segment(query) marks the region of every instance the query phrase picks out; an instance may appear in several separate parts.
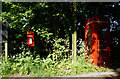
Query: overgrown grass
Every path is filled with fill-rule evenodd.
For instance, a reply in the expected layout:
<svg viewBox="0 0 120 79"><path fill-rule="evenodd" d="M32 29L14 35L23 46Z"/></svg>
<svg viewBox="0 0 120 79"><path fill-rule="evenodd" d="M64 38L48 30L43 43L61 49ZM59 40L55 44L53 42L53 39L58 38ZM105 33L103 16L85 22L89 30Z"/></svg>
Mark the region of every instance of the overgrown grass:
<svg viewBox="0 0 120 79"><path fill-rule="evenodd" d="M101 67L102 68L97 67L92 65L94 64L88 63L92 60L88 59L90 60L85 59L85 46L84 42L81 41L78 45L79 48L81 48L77 50L77 56L76 63L72 63L72 58L71 53L69 48L69 44L67 42L66 46L63 44L61 44L67 41L59 37L59 39L55 40L52 47L53 51L51 55L50 53L47 57L48 58L42 58L38 55L34 58L33 59L33 55L30 54L30 51L26 52L25 53L25 49L21 54L17 54L12 57L8 57L8 61L6 62L3 55L1 58L0 63L0 72L2 76L11 75L16 73L22 75L22 74L27 75L29 74L30 76L35 77L50 77L59 76L74 75L83 73L96 72L103 72L111 70Z"/></svg>
<svg viewBox="0 0 120 79"><path fill-rule="evenodd" d="M94 65L90 63L86 63L86 61L84 53L79 56L77 56L77 60L76 63L72 64L72 60L71 56L68 58L61 59L60 61L53 61L52 58L48 57L45 59L41 59L39 55L34 59L33 59L32 55L31 55L27 53L26 54L22 53L23 54L20 54L15 57L9 57L7 63L5 60L3 55L2 60L1 62L0 60L0 72L2 76L14 74L18 73L21 74L26 74L24 75L30 74L30 76L35 77L50 77L57 76L74 75L83 73L96 72L103 72L108 71L110 70L102 67L100 69L99 67L93 66Z"/></svg>

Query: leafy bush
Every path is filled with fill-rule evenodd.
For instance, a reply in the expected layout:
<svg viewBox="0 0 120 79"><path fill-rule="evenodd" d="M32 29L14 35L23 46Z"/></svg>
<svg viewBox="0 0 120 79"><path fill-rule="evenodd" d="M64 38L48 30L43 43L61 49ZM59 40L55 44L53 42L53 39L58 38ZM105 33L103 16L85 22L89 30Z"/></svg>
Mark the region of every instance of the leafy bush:
<svg viewBox="0 0 120 79"><path fill-rule="evenodd" d="M9 57L7 63L4 58L5 57L2 57L2 61L0 61L0 69L1 67L0 71L1 75L9 75L17 73L22 74L27 74L25 75L30 74L31 76L38 77L47 77L68 75L72 75L84 73L95 72L101 72L101 71L103 72L108 70L108 69L101 67L101 68L94 66L92 65L94 64L89 63L90 60L85 59L85 53L86 52L82 51L76 53L80 53L80 55L77 55L77 60L75 64L72 63L72 55L69 55L67 58L64 53L65 53L67 49L68 48L63 45L62 46L62 42L64 42L64 40L60 38L61 39L56 40L53 47L53 53L50 54L46 57L48 58L40 58L40 57L38 54L33 60L33 55L30 54L30 50L29 52L25 52L25 51L20 54L13 56L14 57ZM86 62L87 60L88 62L88 63ZM84 42L83 43L84 45Z"/></svg>

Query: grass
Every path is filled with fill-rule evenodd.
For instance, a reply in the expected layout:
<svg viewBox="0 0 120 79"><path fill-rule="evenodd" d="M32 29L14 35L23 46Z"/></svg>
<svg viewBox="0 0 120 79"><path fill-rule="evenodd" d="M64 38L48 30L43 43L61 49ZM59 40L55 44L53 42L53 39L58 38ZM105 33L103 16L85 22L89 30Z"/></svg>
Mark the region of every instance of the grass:
<svg viewBox="0 0 120 79"><path fill-rule="evenodd" d="M41 59L40 56L38 56L34 59L33 60L32 56L25 55L23 56L20 55L15 57L16 58L10 57L9 56L7 63L4 58L5 57L2 57L2 61L0 61L1 62L0 65L0 72L2 76L7 76L15 74L25 75L29 75L33 77L49 77L60 76L75 75L84 73L95 72L104 72L109 71L111 70L103 67L99 68L100 67L92 66L94 65L90 63L86 63L86 60L84 54L83 54L79 56L77 56L77 60L75 64L72 64L72 59L70 58L61 59L60 61L54 61L49 57L45 59Z"/></svg>

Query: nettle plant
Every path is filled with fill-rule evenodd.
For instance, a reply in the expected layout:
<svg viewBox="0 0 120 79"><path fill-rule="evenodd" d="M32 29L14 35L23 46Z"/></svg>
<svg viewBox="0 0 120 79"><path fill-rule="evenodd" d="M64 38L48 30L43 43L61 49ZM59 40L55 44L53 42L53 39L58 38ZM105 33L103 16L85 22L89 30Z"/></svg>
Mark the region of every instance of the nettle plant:
<svg viewBox="0 0 120 79"><path fill-rule="evenodd" d="M68 58L68 55L70 51L68 41L69 40L60 38L58 39L54 39L53 42L52 50L53 52L49 54L47 58L53 59L51 60L54 62L58 62L63 59Z"/></svg>
<svg viewBox="0 0 120 79"><path fill-rule="evenodd" d="M77 46L78 50L77 48L77 53L78 55L85 54L85 41L81 40L83 39L78 39L80 40L77 40Z"/></svg>
<svg viewBox="0 0 120 79"><path fill-rule="evenodd" d="M58 39L54 40L53 47L53 53L51 53L46 57L48 58L40 58L40 57L38 54L34 59L32 54L30 54L30 51L26 52L24 51L20 54L16 54L16 56L8 57L8 61L6 62L3 55L2 60L1 62L0 60L0 69L1 67L0 71L1 75L6 75L18 73L23 74L27 74L25 75L30 74L31 76L40 77L47 77L56 76L73 75L82 73L95 72L101 72L101 71L103 72L108 70L102 67L101 68L97 67L92 65L94 64L88 63L91 61L87 59L85 59L85 52L83 51L78 50L77 53L80 53L80 55L77 55L76 64L72 64L72 58L70 54L70 56L66 56L68 52L69 49L67 48L70 46L65 46L68 44L66 43L65 45L66 40L61 38ZM84 45L84 42L83 42L79 44L82 45L80 46ZM85 61L90 61L88 62ZM81 48L82 50L82 47Z"/></svg>

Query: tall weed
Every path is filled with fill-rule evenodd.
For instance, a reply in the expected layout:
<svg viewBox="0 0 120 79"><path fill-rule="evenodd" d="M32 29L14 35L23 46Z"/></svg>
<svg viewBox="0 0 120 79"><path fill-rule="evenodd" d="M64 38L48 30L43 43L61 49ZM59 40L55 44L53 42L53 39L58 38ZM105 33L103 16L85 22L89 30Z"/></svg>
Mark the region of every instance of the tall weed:
<svg viewBox="0 0 120 79"><path fill-rule="evenodd" d="M103 72L108 71L108 69L101 67L101 68L94 66L90 63L85 61L90 61L90 59L85 59L85 56L84 47L82 47L84 44L84 42L82 42L79 44L81 48L78 50L77 51L77 56L76 63L73 64L72 61L72 56L71 54L67 55L67 58L66 55L68 53L64 53L67 51L65 50L69 50L68 47L66 47L61 43L65 41L64 40L60 38L61 39L56 40L54 45L53 48L53 53L49 54L47 58L40 58L40 57L38 54L33 60L33 56L30 53L30 51L26 52L22 52L21 54L18 54L12 57L8 57L8 61L6 62L4 58L4 56L3 56L1 61L0 62L0 69L1 67L0 71L1 75L9 75L17 73L22 74L28 75L29 74L34 77L50 77L57 76L74 75L83 73L96 72Z"/></svg>

